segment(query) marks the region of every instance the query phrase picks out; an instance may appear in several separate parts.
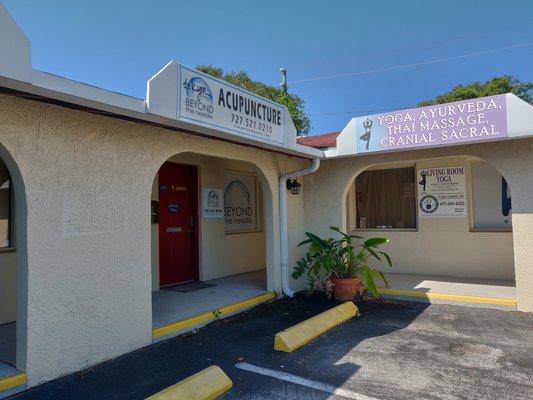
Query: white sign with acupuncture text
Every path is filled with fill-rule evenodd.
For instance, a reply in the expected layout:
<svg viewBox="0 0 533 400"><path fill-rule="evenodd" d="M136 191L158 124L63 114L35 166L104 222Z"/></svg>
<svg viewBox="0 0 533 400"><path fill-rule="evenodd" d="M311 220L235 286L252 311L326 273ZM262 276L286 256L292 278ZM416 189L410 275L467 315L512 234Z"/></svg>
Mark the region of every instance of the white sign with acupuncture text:
<svg viewBox="0 0 533 400"><path fill-rule="evenodd" d="M266 142L282 145L285 137L286 119L285 107L231 84L195 70L180 65L178 83L178 119L186 120L226 131Z"/></svg>

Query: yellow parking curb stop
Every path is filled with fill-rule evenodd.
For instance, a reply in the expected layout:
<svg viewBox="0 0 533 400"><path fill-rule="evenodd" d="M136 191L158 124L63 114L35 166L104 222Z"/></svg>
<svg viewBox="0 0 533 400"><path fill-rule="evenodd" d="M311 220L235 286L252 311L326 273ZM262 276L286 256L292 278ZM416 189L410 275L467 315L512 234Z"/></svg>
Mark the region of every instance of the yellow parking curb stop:
<svg viewBox="0 0 533 400"><path fill-rule="evenodd" d="M302 346L334 327L356 316L358 310L352 301L348 301L302 322L275 335L274 349L280 351L291 352Z"/></svg>
<svg viewBox="0 0 533 400"><path fill-rule="evenodd" d="M216 366L211 366L147 398L146 400L211 400L215 399L223 394L227 391L232 388L233 384L229 377L224 373L220 367Z"/></svg>

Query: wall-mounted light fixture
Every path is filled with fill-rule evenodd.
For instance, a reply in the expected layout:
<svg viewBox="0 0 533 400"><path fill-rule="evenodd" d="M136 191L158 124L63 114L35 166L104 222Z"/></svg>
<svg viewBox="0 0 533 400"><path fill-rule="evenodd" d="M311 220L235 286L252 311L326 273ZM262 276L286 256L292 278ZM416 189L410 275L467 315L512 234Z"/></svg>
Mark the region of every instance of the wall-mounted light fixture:
<svg viewBox="0 0 533 400"><path fill-rule="evenodd" d="M300 189L302 185L295 179L291 180L292 179L287 179L286 184L286 188L291 191L291 194L296 195L297 195L300 193Z"/></svg>

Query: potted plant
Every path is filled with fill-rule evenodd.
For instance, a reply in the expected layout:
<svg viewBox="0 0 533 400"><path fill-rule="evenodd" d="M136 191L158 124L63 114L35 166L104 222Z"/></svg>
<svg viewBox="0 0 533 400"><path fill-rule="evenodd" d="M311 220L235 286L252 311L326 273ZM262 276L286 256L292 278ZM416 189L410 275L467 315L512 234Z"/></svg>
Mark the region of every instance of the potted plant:
<svg viewBox="0 0 533 400"><path fill-rule="evenodd" d="M293 279L297 279L306 274L307 278L307 291L313 293L317 279L324 278L329 279L333 285L333 292L335 299L345 301L354 299L356 294L361 294L365 288L375 296L380 296L374 279L381 279L388 288L387 282L382 272L370 266L369 259L375 259L381 262L383 257L391 268L392 262L390 256L386 253L377 249L389 241L385 238L370 238L360 243L355 244L352 239L363 239L362 237L341 232L338 227L329 227L340 235L339 239L331 237L323 239L311 233L306 233L307 238L297 246L309 244L309 250L297 263L292 274Z"/></svg>

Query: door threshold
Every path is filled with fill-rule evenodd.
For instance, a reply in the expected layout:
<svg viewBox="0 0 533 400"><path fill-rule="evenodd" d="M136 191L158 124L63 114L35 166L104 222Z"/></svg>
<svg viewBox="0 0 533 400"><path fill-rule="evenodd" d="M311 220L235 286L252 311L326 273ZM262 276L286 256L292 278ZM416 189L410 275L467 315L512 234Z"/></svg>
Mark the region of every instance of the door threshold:
<svg viewBox="0 0 533 400"><path fill-rule="evenodd" d="M189 279L191 280L182 281L182 282L173 283L162 285L160 285L160 289L163 288L179 285L188 283L197 281L193 279Z"/></svg>

